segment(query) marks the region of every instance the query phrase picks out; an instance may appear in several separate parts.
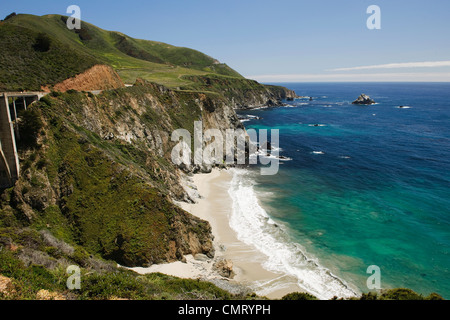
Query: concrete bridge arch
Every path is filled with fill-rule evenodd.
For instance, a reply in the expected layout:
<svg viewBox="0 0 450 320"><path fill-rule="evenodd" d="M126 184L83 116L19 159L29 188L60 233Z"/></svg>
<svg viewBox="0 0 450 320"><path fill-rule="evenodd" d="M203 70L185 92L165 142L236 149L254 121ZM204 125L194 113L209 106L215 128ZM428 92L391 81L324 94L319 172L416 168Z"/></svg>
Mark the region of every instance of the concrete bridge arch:
<svg viewBox="0 0 450 320"><path fill-rule="evenodd" d="M18 113L21 108L26 110L29 105L35 101L37 101L48 93L43 92L5 92L0 94L0 188L4 188L11 187L19 177L20 169L16 141L20 139L18 127Z"/></svg>

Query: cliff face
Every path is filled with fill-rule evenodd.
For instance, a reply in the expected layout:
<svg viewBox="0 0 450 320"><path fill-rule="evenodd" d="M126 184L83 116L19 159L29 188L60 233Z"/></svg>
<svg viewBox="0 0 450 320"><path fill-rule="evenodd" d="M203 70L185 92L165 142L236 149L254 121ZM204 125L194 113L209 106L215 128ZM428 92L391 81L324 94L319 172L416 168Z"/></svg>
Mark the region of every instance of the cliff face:
<svg viewBox="0 0 450 320"><path fill-rule="evenodd" d="M263 85L253 80L218 76L212 75L207 76L185 76L184 78L194 82L196 84L193 86L196 90L217 92L224 97L229 105L235 109L247 109L268 106L277 106L282 105L282 100L293 99L297 97L296 92L280 86Z"/></svg>
<svg viewBox="0 0 450 320"><path fill-rule="evenodd" d="M224 136L227 129L244 129L233 109L280 105L284 99L295 97L295 93L284 88L264 85L242 78L239 74L209 57L191 50L131 39L118 39L120 43L111 44L105 32L89 24L80 35L68 30L56 33L64 24L60 16L37 17L20 15L9 19L7 24L1 26L0 39L12 45L0 47L0 88L7 90L37 90L41 88L52 92L33 105L21 116L19 148L21 175L13 188L3 191L0 202L0 236L5 228L17 234L29 228L33 230L46 229L58 238L87 251L129 266L142 266L164 261L181 260L185 254L203 253L210 256L214 254L210 225L178 208L172 200L192 201L189 184L186 180L186 172L209 171L211 166L177 166L172 163L171 153L177 142L171 142L171 133L178 128L187 129L193 135L195 121L202 121L203 130L218 129ZM116 61L125 62L133 75L136 70L145 70L144 74L173 87L179 83L186 86L173 91L162 85L138 80L134 86L127 88L112 67ZM191 76L193 70L215 73L202 76ZM152 60L155 55L162 61L171 63L158 64ZM97 94L90 92L95 90L104 91ZM153 44L161 49L156 51Z"/></svg>
<svg viewBox="0 0 450 320"><path fill-rule="evenodd" d="M53 92L28 110L43 124L36 127L34 147L21 146L20 151L22 174L3 205L3 210L24 226L43 226L52 233L79 244L92 253L96 253L127 266L142 266L164 261L182 260L183 255L201 253L214 256L210 224L193 216L174 205L172 200L193 201L182 185L186 175L171 162L171 152L175 143L169 139L174 129L183 128L193 132L194 121L203 121L204 129L217 128L224 133L226 129L242 127L234 111L224 98L212 93L187 92L170 90L160 85L139 81L132 87L106 91L98 95L79 92L61 93Z"/></svg>
<svg viewBox="0 0 450 320"><path fill-rule="evenodd" d="M70 90L84 91L103 90L107 90L120 88L124 87L124 84L119 76L112 67L105 65L95 65L87 70L71 78L65 80L51 87L52 91L57 91L64 92ZM42 87L46 91L50 91L48 87Z"/></svg>

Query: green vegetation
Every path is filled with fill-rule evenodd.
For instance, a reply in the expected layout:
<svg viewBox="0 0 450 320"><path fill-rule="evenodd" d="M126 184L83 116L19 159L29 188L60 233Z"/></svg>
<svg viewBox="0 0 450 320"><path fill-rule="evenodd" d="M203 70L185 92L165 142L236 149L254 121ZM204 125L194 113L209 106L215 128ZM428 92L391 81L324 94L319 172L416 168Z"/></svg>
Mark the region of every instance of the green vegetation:
<svg viewBox="0 0 450 320"><path fill-rule="evenodd" d="M200 252L208 254L211 249L210 227L208 223L192 216L175 206L169 199L167 193L167 178L161 173L173 171L171 163L140 142L130 144L120 140L106 140L84 126L86 105L100 119L107 122L109 117L116 117L118 122L127 123L132 116L138 118L142 108L147 108L145 123L151 128L164 129L162 121L180 125L183 117L193 120L200 113L187 110L194 107L191 94L181 92L179 97L159 90L163 88L149 84L105 92L97 96L81 92L52 93L31 106L21 116L20 131L23 136L21 152L21 177L14 187L3 191L0 203L0 275L12 279L15 290L10 294L0 296L6 299L35 299L40 289L61 294L69 299L231 299L237 297L209 283L200 281L179 279L158 274L143 276L116 267L116 263L129 266L143 265L178 259L191 251L191 241L197 241ZM82 266L83 288L79 291L67 291L65 267L68 263ZM153 110L145 99L149 94L162 102L170 104L172 109L165 115ZM142 104L132 106L133 99L138 99Z"/></svg>
<svg viewBox="0 0 450 320"><path fill-rule="evenodd" d="M125 299L140 300L171 300L178 299L182 300L199 299L207 300L249 299L249 296L243 296L233 295L209 282L178 278L156 273L145 275L139 275L131 271L121 268L115 268L111 265L106 270L93 270L91 266L87 268L81 268L81 288L77 290L68 290L66 284L69 275L65 272L67 265L58 265L51 269L35 264L26 264L20 260L17 253L9 250L1 250L0 255L0 275L12 279L13 288L7 292L0 292L0 299L9 299L18 300L39 298L38 293L41 289L54 293L58 293L58 296L64 299L91 300ZM72 257L66 255L67 263L75 263L75 253ZM55 256L58 249L50 246L47 251ZM86 256L83 260L87 263L90 258ZM107 264L98 260L98 264Z"/></svg>
<svg viewBox="0 0 450 320"><path fill-rule="evenodd" d="M14 91L31 90L40 90L42 86L49 87L78 74L97 64L105 64L113 67L125 83L134 84L137 79L142 79L174 89L191 92L216 93L231 101L246 101L253 98L252 103L263 104L267 101L255 101L255 98L269 95L273 98L272 102L286 97L285 89L281 87L261 85L255 81L246 79L226 65L202 53L192 49L173 46L165 43L132 38L119 32L107 31L85 22L80 30L69 30L66 25L67 17L58 15L39 16L20 14L11 17L6 21L0 23L0 40L5 45L0 47L0 90Z"/></svg>
<svg viewBox="0 0 450 320"><path fill-rule="evenodd" d="M417 293L410 289L402 288L396 288L394 289L384 290L379 294L371 292L372 293L366 293L362 294L360 300L445 300L441 296L435 293L431 293L430 295L426 296Z"/></svg>
<svg viewBox="0 0 450 320"><path fill-rule="evenodd" d="M39 200L33 203L33 208L37 209L32 220L32 226L38 229L45 226L53 233L65 240L83 246L88 252L99 254L106 259L110 259L127 266L145 265L176 258L188 250L188 244L178 235L180 231L174 226L181 222L188 233L190 227L201 241L209 241L209 227L198 220L188 217L186 213L172 204L164 193L164 184L168 182L157 174L164 162L154 157L145 146L129 144L118 141L106 141L94 133L85 129L76 123L83 121L82 108L83 104L94 104L101 101L79 92L67 92L50 97L27 110L24 124L31 124L22 130L34 138L25 141L36 141L35 132L41 132L42 123L38 121L41 113L47 124L45 128L45 150L37 150L27 157L27 163L23 174L29 176L29 181L25 184L26 190L21 189L25 197L42 198L42 192L51 195L51 188L59 188L61 193L58 206L50 205ZM105 101L118 101L129 91L135 91L139 88L127 88L115 92L111 98L104 97ZM125 169L126 168L142 168L150 174L151 182ZM168 253L170 242L175 244L179 251ZM134 115L132 107L127 107L124 111ZM67 114L71 115L72 121L66 121ZM151 185L161 186L157 188Z"/></svg>
<svg viewBox="0 0 450 320"><path fill-rule="evenodd" d="M6 16L4 20L5 21L14 16L16 16L16 14L17 13L13 12L12 13Z"/></svg>
<svg viewBox="0 0 450 320"><path fill-rule="evenodd" d="M41 86L49 84L55 84L84 71L99 62L95 58L81 51L74 51L69 47L58 40L42 32L36 32L35 29L29 29L8 23L19 16L15 16L0 24L0 40L1 44L0 49L0 90L20 91L27 90L41 90Z"/></svg>
<svg viewBox="0 0 450 320"><path fill-rule="evenodd" d="M410 289L400 288L396 288L394 289L382 290L380 294L374 292L364 293L359 297L355 297L347 299L349 300L444 300L439 294L433 293L427 296L423 296L417 293ZM283 296L281 300L318 300L316 297L310 294L301 292L294 292ZM337 300L336 297L331 300Z"/></svg>
<svg viewBox="0 0 450 320"><path fill-rule="evenodd" d="M178 47L159 42L131 38L118 32L107 31L82 21L82 30L69 30L66 26L67 17L56 15L37 16L22 14L12 16L0 24L0 40L3 44L0 48L0 90L18 90L23 88L29 90L37 90L43 85L51 85L82 72L95 64L107 64L113 66L126 83L134 83L138 77L171 87L187 86L190 82L181 78L185 75L198 75L215 74L243 78L238 73L227 66L204 54L192 49ZM15 53L21 52L20 57ZM39 34L34 30L39 30Z"/></svg>
<svg viewBox="0 0 450 320"><path fill-rule="evenodd" d="M294 293L290 293L284 296L283 296L281 300L319 300L314 296L312 295L307 293L297 292L292 292Z"/></svg>
<svg viewBox="0 0 450 320"><path fill-rule="evenodd" d="M21 117L20 134L20 139L18 143L19 148L31 148L37 146L37 137L39 133L43 126L40 113L37 109L33 108L29 108L28 110L21 112L20 117Z"/></svg>

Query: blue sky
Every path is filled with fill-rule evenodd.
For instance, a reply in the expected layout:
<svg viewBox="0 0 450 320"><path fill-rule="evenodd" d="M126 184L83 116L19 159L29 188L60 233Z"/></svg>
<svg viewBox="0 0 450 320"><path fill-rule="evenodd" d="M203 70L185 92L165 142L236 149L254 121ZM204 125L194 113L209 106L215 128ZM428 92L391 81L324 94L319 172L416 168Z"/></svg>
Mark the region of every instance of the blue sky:
<svg viewBox="0 0 450 320"><path fill-rule="evenodd" d="M279 0L275 1L233 0L220 1L212 0L165 0L161 1L147 0L108 1L102 0L73 0L9 1L1 0L0 11L1 18L12 12L41 15L50 13L65 14L68 6L74 4L81 8L82 19L108 30L120 31L133 37L164 42L197 49L227 64L245 76L264 82L289 81L450 81L450 0L421 1L413 0ZM369 30L365 24L369 16L366 12L369 5L378 5L381 10L381 30Z"/></svg>

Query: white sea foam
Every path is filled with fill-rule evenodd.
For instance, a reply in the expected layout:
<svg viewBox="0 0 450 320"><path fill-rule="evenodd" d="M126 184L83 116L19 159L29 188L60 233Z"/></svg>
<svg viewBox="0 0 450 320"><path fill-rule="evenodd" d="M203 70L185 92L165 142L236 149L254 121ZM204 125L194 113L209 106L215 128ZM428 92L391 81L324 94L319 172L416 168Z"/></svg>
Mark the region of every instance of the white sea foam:
<svg viewBox="0 0 450 320"><path fill-rule="evenodd" d="M250 109L252 110L257 110L270 108L267 106L259 106L261 107L256 107Z"/></svg>
<svg viewBox="0 0 450 320"><path fill-rule="evenodd" d="M343 297L357 296L357 292L349 287L345 282L334 275L327 269L321 266L316 259L308 256L300 244L292 242L284 225L273 220L264 209L260 206L249 171L241 169L232 169L233 177L229 191L232 201L233 210L230 219L230 226L236 232L239 239L247 244L251 245L268 257L262 266L273 272L293 276L298 280L298 284L307 291L321 299L329 299L334 296ZM262 286L259 290L265 294L272 289ZM259 288L255 288L257 293Z"/></svg>
<svg viewBox="0 0 450 320"><path fill-rule="evenodd" d="M283 157L285 156L281 157L278 157L278 160L281 161L292 161L293 159L289 157Z"/></svg>
<svg viewBox="0 0 450 320"><path fill-rule="evenodd" d="M321 155L326 154L322 151L312 151L312 154L319 154Z"/></svg>

